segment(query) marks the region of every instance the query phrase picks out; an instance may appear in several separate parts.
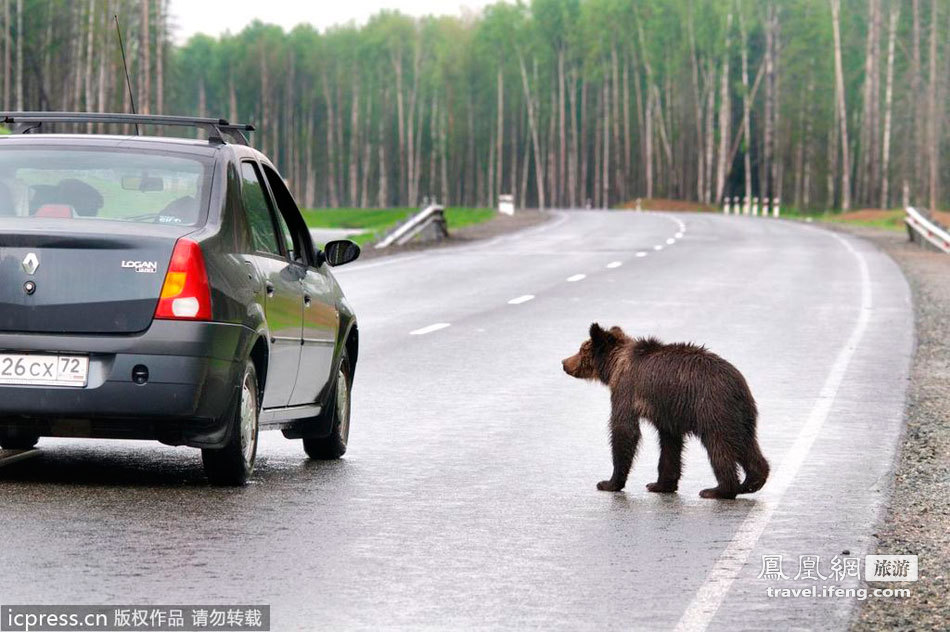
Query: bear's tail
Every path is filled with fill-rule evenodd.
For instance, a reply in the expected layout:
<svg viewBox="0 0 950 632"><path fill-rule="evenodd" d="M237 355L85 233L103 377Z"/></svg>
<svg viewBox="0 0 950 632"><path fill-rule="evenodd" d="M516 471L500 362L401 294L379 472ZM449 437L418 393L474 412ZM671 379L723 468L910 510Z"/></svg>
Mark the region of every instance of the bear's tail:
<svg viewBox="0 0 950 632"><path fill-rule="evenodd" d="M754 493L763 487L768 477L770 470L769 464L761 452L757 443L754 439L748 453L741 463L745 473L745 478L740 487L738 493Z"/></svg>

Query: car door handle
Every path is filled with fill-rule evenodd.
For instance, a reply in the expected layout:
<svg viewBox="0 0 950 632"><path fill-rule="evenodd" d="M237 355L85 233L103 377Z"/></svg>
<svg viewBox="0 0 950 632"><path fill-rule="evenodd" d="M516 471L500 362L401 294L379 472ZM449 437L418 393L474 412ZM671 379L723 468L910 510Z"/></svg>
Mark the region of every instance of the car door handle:
<svg viewBox="0 0 950 632"><path fill-rule="evenodd" d="M311 307L312 301L312 299L310 295L305 295L304 297L304 301L305 307Z"/></svg>
<svg viewBox="0 0 950 632"><path fill-rule="evenodd" d="M274 284L268 283L266 285L266 292L269 297L270 297L274 296L275 290Z"/></svg>

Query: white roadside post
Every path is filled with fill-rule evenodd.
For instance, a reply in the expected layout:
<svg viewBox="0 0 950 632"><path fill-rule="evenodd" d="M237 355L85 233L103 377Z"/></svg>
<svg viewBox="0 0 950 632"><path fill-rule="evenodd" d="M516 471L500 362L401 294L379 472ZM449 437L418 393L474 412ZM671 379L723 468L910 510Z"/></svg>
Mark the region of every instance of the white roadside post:
<svg viewBox="0 0 950 632"><path fill-rule="evenodd" d="M780 198L776 198L773 200L772 211L772 217L776 218L780 217Z"/></svg>
<svg viewBox="0 0 950 632"><path fill-rule="evenodd" d="M750 215L751 209L750 204L750 200L748 196L743 197L743 214L747 216Z"/></svg>
<svg viewBox="0 0 950 632"><path fill-rule="evenodd" d="M726 215L730 214L730 202L728 197L723 198L723 214L727 214Z"/></svg>
<svg viewBox="0 0 950 632"><path fill-rule="evenodd" d="M761 215L764 217L768 217L770 214L770 198L764 197L766 198L762 198L762 202Z"/></svg>
<svg viewBox="0 0 950 632"><path fill-rule="evenodd" d="M514 214L514 196L511 194L501 194L499 197L498 211L503 214L509 215L510 216Z"/></svg>
<svg viewBox="0 0 950 632"><path fill-rule="evenodd" d="M759 203L758 197L753 197L752 200L752 216L758 216L759 206L758 201Z"/></svg>

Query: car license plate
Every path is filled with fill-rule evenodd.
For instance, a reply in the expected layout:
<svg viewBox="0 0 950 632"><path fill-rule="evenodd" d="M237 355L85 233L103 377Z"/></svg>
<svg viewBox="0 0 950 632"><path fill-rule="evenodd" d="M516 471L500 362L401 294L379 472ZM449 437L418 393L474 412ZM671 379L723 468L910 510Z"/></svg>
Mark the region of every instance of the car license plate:
<svg viewBox="0 0 950 632"><path fill-rule="evenodd" d="M56 386L77 387L85 387L87 383L89 358L84 356L24 354L14 354L0 353L0 385Z"/></svg>

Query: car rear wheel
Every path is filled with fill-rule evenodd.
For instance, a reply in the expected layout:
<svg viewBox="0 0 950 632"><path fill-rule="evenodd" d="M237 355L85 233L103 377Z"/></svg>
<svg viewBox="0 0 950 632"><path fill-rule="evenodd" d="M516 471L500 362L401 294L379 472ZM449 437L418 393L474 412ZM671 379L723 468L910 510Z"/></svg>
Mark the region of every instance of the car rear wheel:
<svg viewBox="0 0 950 632"><path fill-rule="evenodd" d="M338 459L346 453L350 424L350 410L351 372L348 356L344 350L336 377L331 413L334 417L331 432L327 437L303 437L303 443L305 452L311 459L324 460Z"/></svg>
<svg viewBox="0 0 950 632"><path fill-rule="evenodd" d="M29 434L17 434L13 435L7 434L0 434L0 448L8 450L25 450L32 449L37 443L39 439L39 435Z"/></svg>
<svg viewBox="0 0 950 632"><path fill-rule="evenodd" d="M253 471L258 441L259 427L259 385L254 364L248 359L244 372L237 404L231 409L229 422L232 426L229 439L223 448L215 449L202 449L202 457L205 473L212 484L222 486L241 486L245 484Z"/></svg>

